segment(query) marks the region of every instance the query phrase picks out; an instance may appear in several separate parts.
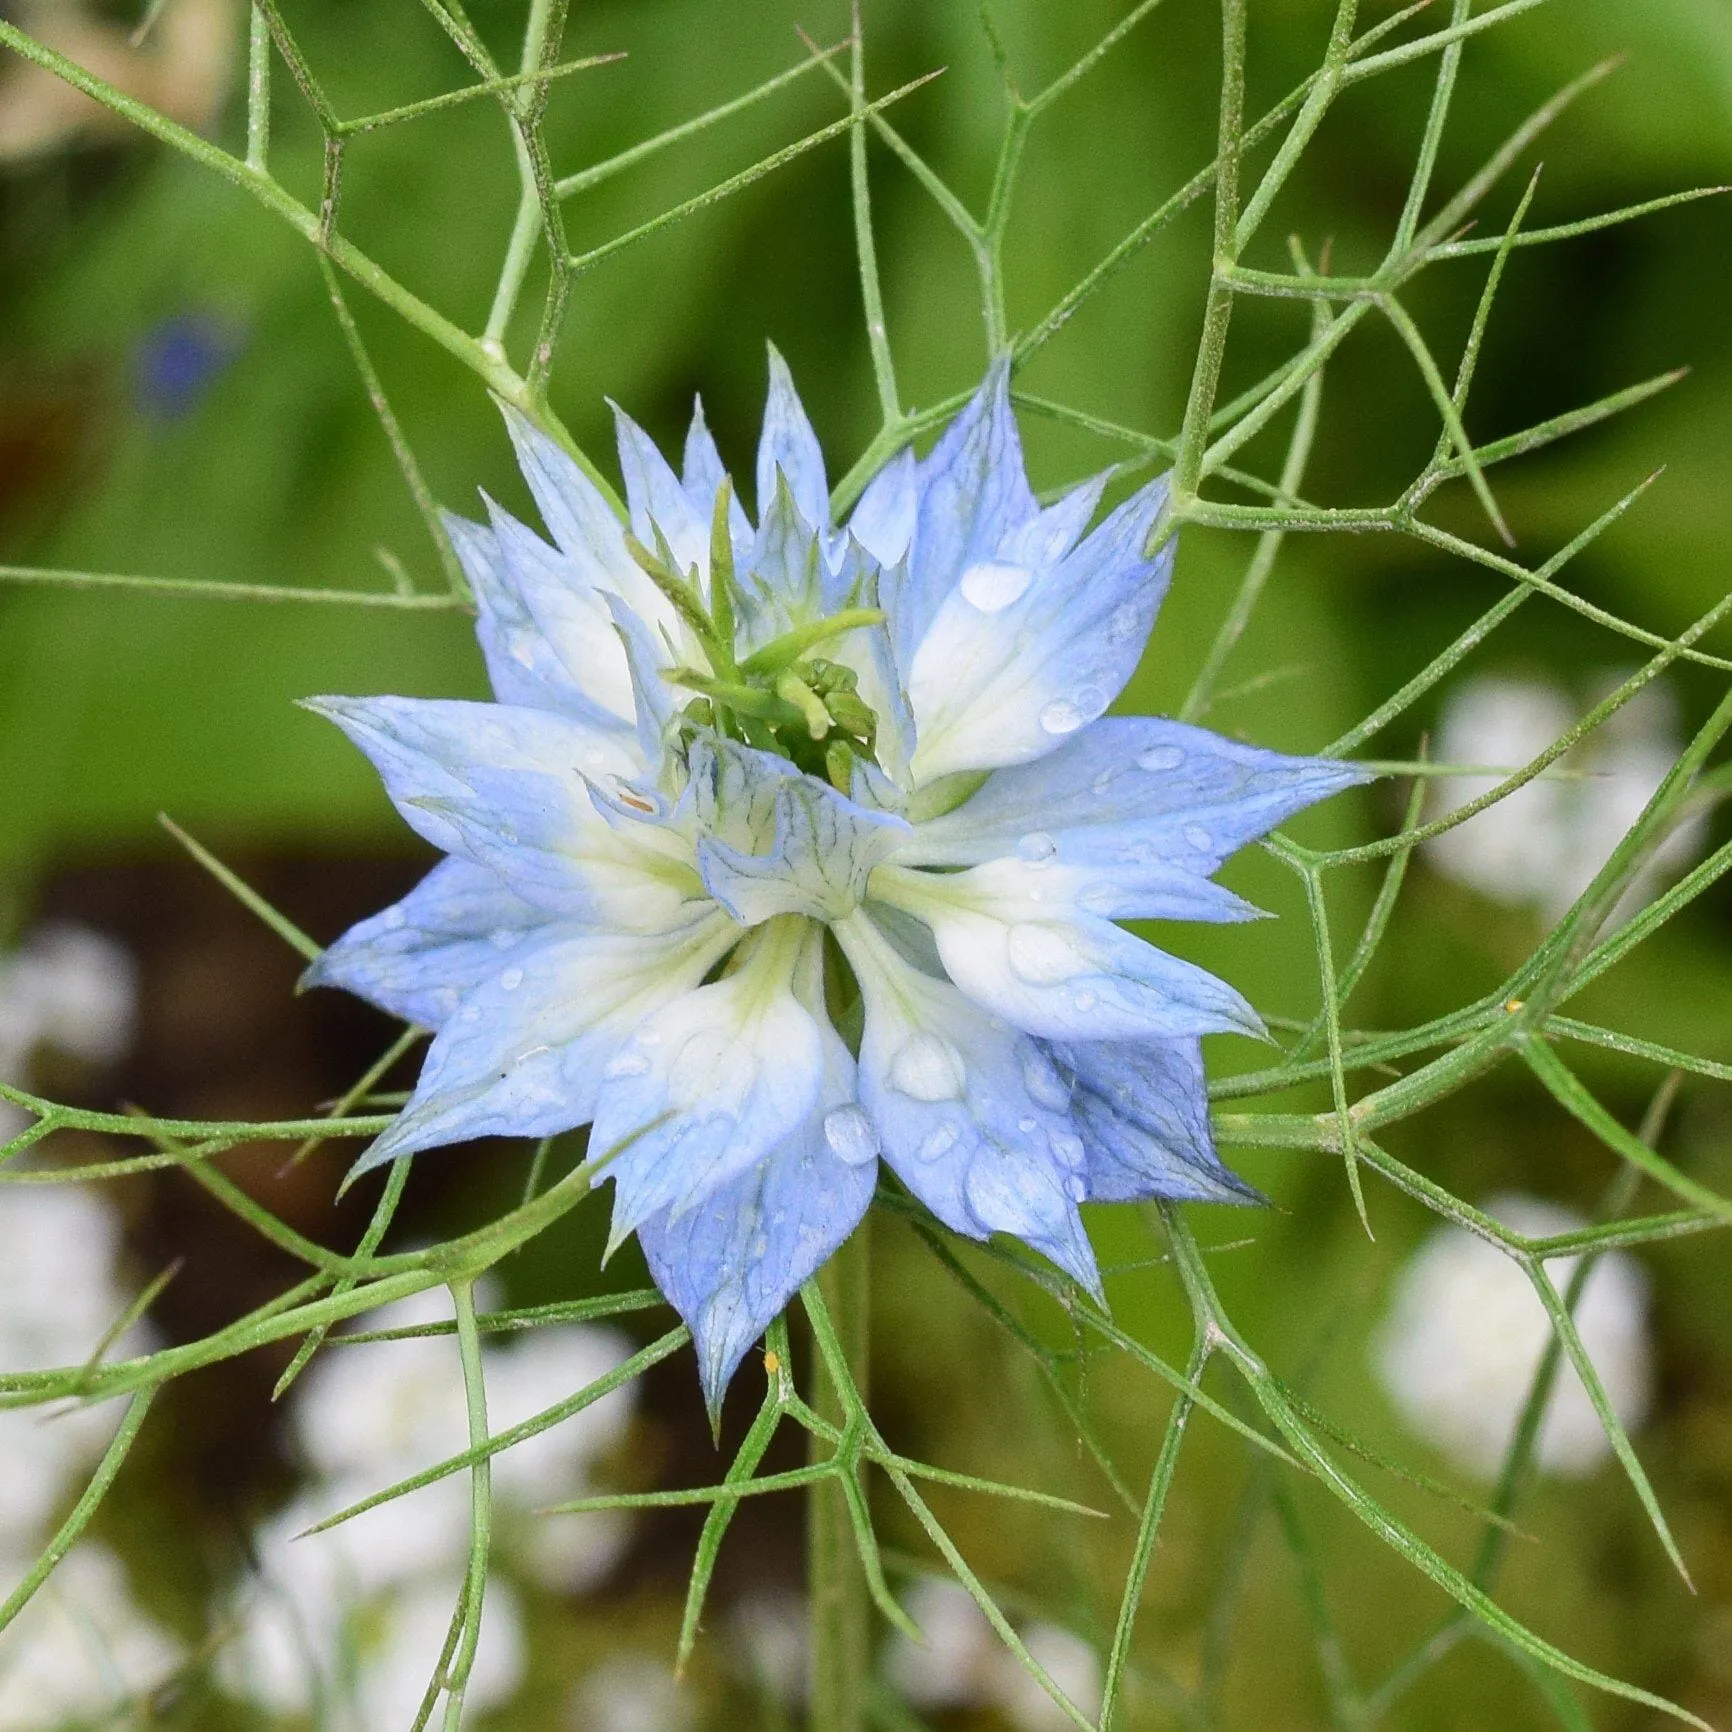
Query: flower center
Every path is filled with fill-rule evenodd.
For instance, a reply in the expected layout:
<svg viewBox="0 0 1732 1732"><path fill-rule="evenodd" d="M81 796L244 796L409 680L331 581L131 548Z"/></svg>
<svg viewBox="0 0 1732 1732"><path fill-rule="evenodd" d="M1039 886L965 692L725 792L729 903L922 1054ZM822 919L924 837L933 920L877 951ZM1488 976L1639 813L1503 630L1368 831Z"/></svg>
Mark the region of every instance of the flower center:
<svg viewBox="0 0 1732 1732"><path fill-rule="evenodd" d="M858 694L856 673L845 665L810 653L822 644L885 619L877 608L855 607L795 627L748 654L739 656L736 636L740 597L729 524L732 485L725 478L717 493L711 529L709 597L706 601L695 565L684 573L658 526L654 552L628 533L625 540L632 557L667 599L697 640L708 668L678 666L664 670L662 678L695 694L682 713L690 729L706 728L785 758L807 773L825 778L845 794L851 789L855 759L874 760L879 718Z"/></svg>

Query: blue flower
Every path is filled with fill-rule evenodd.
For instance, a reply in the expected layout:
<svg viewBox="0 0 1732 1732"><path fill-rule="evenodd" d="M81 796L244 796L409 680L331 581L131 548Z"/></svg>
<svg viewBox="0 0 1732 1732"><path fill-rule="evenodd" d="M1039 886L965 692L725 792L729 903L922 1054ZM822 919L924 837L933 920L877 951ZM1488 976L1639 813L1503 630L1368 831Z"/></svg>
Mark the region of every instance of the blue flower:
<svg viewBox="0 0 1732 1732"><path fill-rule="evenodd" d="M473 589L496 703L334 697L312 700L370 756L407 822L449 857L400 903L350 930L309 973L436 1031L416 1091L360 1167L480 1135L543 1136L584 1124L614 1186L612 1242L636 1232L658 1284L691 1326L712 1407L745 1351L865 1214L883 1163L946 1227L973 1238L1012 1233L1098 1296L1101 1280L1078 1206L1086 1200L1255 1198L1218 1160L1210 1137L1199 1038L1262 1025L1233 988L1125 930L1122 920L1242 920L1256 911L1211 879L1227 855L1304 807L1361 779L1354 766L1264 752L1167 719L1104 716L1135 668L1171 575L1172 545L1144 554L1166 484L1147 484L1090 531L1107 476L1042 508L1029 490L1002 364L923 461L906 452L874 478L845 526L831 523L824 460L784 365L773 354L752 524L734 495L699 410L677 475L636 425L618 417L628 524L554 442L510 410L506 420L552 545L488 502L489 525L448 521Z"/></svg>

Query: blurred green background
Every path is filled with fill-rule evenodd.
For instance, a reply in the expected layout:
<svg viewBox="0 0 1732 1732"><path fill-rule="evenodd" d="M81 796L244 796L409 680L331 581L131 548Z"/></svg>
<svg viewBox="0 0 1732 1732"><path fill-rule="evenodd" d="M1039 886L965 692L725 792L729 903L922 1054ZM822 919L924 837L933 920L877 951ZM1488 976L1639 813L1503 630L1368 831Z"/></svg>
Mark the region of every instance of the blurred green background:
<svg viewBox="0 0 1732 1732"><path fill-rule="evenodd" d="M71 114L0 167L0 563L236 581L380 588L380 544L434 588L435 563L301 239L202 169ZM0 586L0 922L19 930L44 907L105 917L162 970L217 941L156 812L261 873L286 911L326 939L422 858L356 753L291 700L318 691L480 695L481 666L463 618L175 601ZM1590 600L1672 635L1726 592L1732 458L1732 204L1712 199L1511 262L1468 418L1482 441L1679 365L1691 376L1629 417L1493 475L1524 558L1534 564L1661 463L1660 484L1566 576ZM769 338L784 351L839 474L877 427L853 258L845 146L838 140L579 279L552 398L582 445L611 469L608 396L674 447L699 391L726 457L749 472ZM1616 1470L1536 1494L1505 1590L1512 1609L1582 1658L1732 1724L1732 1278L1712 1238L1653 1253L1662 1398L1638 1441L1697 1579L1695 1599L1674 1579ZM1486 208L1483 230L1501 230L1533 160L1546 163L1531 221L1542 224L1732 177L1732 12L1722 0L1558 0L1471 43L1437 178L1450 191L1534 105L1608 54L1628 61L1569 111ZM1027 326L1212 151L1219 18L1205 0L1169 0L1036 129L1008 248L1010 325ZM1210 724L1288 750L1321 746L1397 686L1501 592L1492 575L1389 537L1294 539L1224 684L1275 677L1218 705ZM1363 1343L1385 1279L1428 1225L1414 1205L1374 1188L1369 1243L1334 1168L1279 1155L1243 1163L1278 1211L1201 1222L1210 1238L1256 1237L1220 1265L1225 1296L1274 1363L1296 1369L1336 1329L1315 1393L1364 1436L1434 1469L1370 1382ZM581 0L567 51L630 56L555 86L549 112L557 168L593 162L748 88L848 29L837 0ZM879 1234L878 1380L888 1426L930 1460L1067 1489L1089 1476L1000 1338L895 1225ZM515 170L499 112L479 102L354 142L341 226L451 318L480 327L516 200ZM1025 372L1027 389L1160 434L1178 426L1207 264L1206 202L1149 247ZM1425 64L1353 90L1329 119L1252 262L1279 269L1288 228L1348 272L1377 258L1400 208L1430 81ZM967 199L983 205L1001 122L1000 88L971 2L866 0L872 88L946 68L892 118ZM970 386L984 365L969 259L919 187L874 143L872 165L889 326L907 401L920 405ZM1404 1130L1395 1151L1469 1199L1512 1186L1590 1208L1610 1172L1606 1155L1519 1078L1500 1074ZM473 512L477 487L528 513L497 416L472 376L355 289L354 312L438 500ZM1388 500L1430 454L1436 423L1400 344L1369 320L1330 369L1310 496L1328 505ZM1538 933L1420 867L1354 1019L1401 1027L1493 986ZM1732 1060L1732 905L1720 890L1594 988L1580 1014ZM1149 1661L1191 1678L1245 1475L1244 1452L1201 1423L1181 1475L1142 1630ZM289 15L341 113L369 112L465 81L457 53L410 0L299 0ZM838 115L840 97L820 73L570 204L578 248L651 216ZM945 1509L978 1566L1091 1637L1108 1627L1130 1524L1088 1530L956 1501ZM1267 1517L1257 1530L1221 1725L1275 1729L1327 1723L1293 1566ZM209 1097L208 1052L237 1110L267 1112L309 1078L338 1088L384 1027L325 1007L302 1070L260 1081L211 1033L248 962L185 987L196 1033L127 1080L154 1108ZM1302 1487L1346 1653L1361 1677L1392 1663L1440 1615L1443 1599ZM1307 1017L1317 1003L1309 936L1293 885L1260 856L1228 876L1281 922L1179 942L1273 1013ZM1248 545L1194 530L1130 707L1174 704L1208 644ZM626 1590L546 1614L554 1650L576 1662L627 1637L666 1644L690 1527L662 1525ZM1555 1724L1501 1656L1469 1645L1402 1703L1389 1724L1436 1729ZM1531 603L1473 665L1587 680L1640 658L1576 616ZM1115 22L1122 0L1000 0L994 9L1024 88L1038 88ZM1253 112L1316 64L1330 20L1319 0L1260 0L1251 8ZM1091 1375L1105 1433L1134 1482L1152 1460L1166 1397L1150 1380L1104 1365ZM239 16L212 0L202 86L180 95L227 144L239 139ZM1732 1107L1708 1084L1684 1089L1673 1155L1708 1183L1732 1181ZM1302 306L1248 302L1234 323L1227 396L1303 340ZM598 1219L527 1255L511 1297L528 1302L591 1288ZM1456 352L1484 263L1437 266L1411 303L1442 355ZM1184 1351L1180 1295L1158 1269L1114 1285L1120 1318L1167 1354ZM1102 441L1029 421L1036 486L1070 481L1122 454ZM709 1477L698 1406L683 1388L650 1405L670 1474ZM434 1166L421 1227L489 1206L521 1179ZM288 184L316 199L319 136L284 78L274 148ZM1315 819L1302 835L1354 840L1392 827L1398 796L1381 789ZM763 1528L728 1592L797 1567L793 1512ZM1381 1476L1392 1503L1460 1557L1471 1519ZM1629 1123L1658 1078L1602 1056L1584 1072ZM186 1584L155 1590L184 1628L233 1555L213 1540ZM521 7L475 0L476 23L513 62ZM1371 870L1333 881L1338 930L1350 933L1376 886ZM1142 1230L1120 1212L1096 1212L1103 1256L1138 1256ZM1724 683L1685 669L1673 680L1687 723L1702 720ZM1436 710L1428 703L1373 744L1380 756L1411 756ZM262 1508L276 1492L267 1470L224 1480L227 1508ZM164 1713L215 1726L229 1710L194 1692ZM1594 1726L1648 1725L1642 1712L1595 1699ZM287 1016L288 963L275 967L262 1017ZM200 1503L184 1483L131 1494ZM1175 1724L1149 1696L1133 1724ZM737 1698L714 1724L756 1724ZM524 1706L499 1724L559 1724ZM189 1470L169 1448L162 1487Z"/></svg>

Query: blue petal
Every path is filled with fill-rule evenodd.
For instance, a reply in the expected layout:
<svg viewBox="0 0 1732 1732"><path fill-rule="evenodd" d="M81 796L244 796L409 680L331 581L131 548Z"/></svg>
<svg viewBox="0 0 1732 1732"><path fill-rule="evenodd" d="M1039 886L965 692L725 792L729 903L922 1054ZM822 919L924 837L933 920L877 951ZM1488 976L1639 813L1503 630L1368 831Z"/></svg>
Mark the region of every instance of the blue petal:
<svg viewBox="0 0 1732 1732"><path fill-rule="evenodd" d="M934 865L970 865L1053 840L1067 864L1133 868L1165 863L1199 874L1213 873L1231 853L1323 798L1370 779L1370 772L1340 760L1293 757L1234 742L1206 730L1158 718L1104 717L1034 763L995 770L966 803L920 827L904 858Z"/></svg>
<svg viewBox="0 0 1732 1732"><path fill-rule="evenodd" d="M888 568L906 557L914 532L919 502L918 465L911 449L905 447L873 477L861 494L847 528L877 563Z"/></svg>
<svg viewBox="0 0 1732 1732"><path fill-rule="evenodd" d="M726 477L726 471L704 416L701 399L694 398L693 415L685 442L682 469L682 484L697 511L707 519L713 515L716 492ZM751 540L751 527L736 493L731 496L729 512L730 536L738 560L743 558Z"/></svg>
<svg viewBox="0 0 1732 1732"><path fill-rule="evenodd" d="M968 565L995 557L1004 541L1038 515L1038 507L1026 480L1019 434L1010 404L1008 356L995 360L983 384L919 467L916 521L909 558L910 576L897 623L897 644L905 669L938 609Z"/></svg>
<svg viewBox="0 0 1732 1732"><path fill-rule="evenodd" d="M921 637L905 677L919 738L912 771L923 783L951 773L1022 763L1044 756L1103 713L1135 671L1170 578L1175 544L1170 538L1152 560L1143 557L1143 546L1167 493L1161 477L1124 503L1074 551L1055 565L1037 567L990 551L967 565Z"/></svg>
<svg viewBox="0 0 1732 1732"><path fill-rule="evenodd" d="M826 1066L822 1025L792 991L795 969L817 932L805 922L790 920L765 928L742 965L726 977L683 996L643 1022L603 1072L592 1137L596 1151L619 1149L605 1175L616 1181L611 1242L614 1246L650 1216L666 1211L676 1218L755 1164L808 1117L817 1102Z"/></svg>
<svg viewBox="0 0 1732 1732"><path fill-rule="evenodd" d="M780 914L799 914L822 920L837 920L860 905L870 873L889 853L909 827L899 818L858 806L833 788L765 754L732 748L746 774L773 779L770 825L762 821L763 793L746 799L747 808L758 815L748 847L737 847L711 834L697 842L696 859L706 890L740 922L753 926Z"/></svg>
<svg viewBox="0 0 1732 1732"><path fill-rule="evenodd" d="M429 1050L416 1090L402 1113L356 1164L357 1175L400 1155L481 1136L545 1136L579 1125L593 1117L599 1077L609 1059L644 1019L688 994L737 938L737 928L713 912L673 931L641 936L590 930L568 923L550 923L519 950L496 959L495 972L468 990L458 1010L446 1019Z"/></svg>
<svg viewBox="0 0 1732 1732"><path fill-rule="evenodd" d="M890 864L874 875L872 894L929 924L948 976L970 998L1027 1033L1053 1040L1162 1040L1214 1032L1265 1033L1256 1013L1234 989L1196 966L1166 954L1099 915L1036 903L1006 887L991 866L960 874L922 874Z"/></svg>
<svg viewBox="0 0 1732 1732"><path fill-rule="evenodd" d="M772 344L769 348L769 388L756 464L757 504L761 519L767 513L776 492L778 474L784 477L800 514L817 531L830 524L828 490L821 447L796 391L786 363Z"/></svg>
<svg viewBox="0 0 1732 1732"><path fill-rule="evenodd" d="M710 529L708 514L701 513L649 436L615 404L618 446L633 532L647 547L655 548L655 528L660 527L683 572L695 566L707 582Z"/></svg>
<svg viewBox="0 0 1732 1732"><path fill-rule="evenodd" d="M634 570L626 553L620 520L603 494L566 451L514 407L500 405L522 473L550 535L576 567L579 582L612 587L622 572Z"/></svg>
<svg viewBox="0 0 1732 1732"><path fill-rule="evenodd" d="M869 1119L851 1099L853 1064L841 1042L830 1034L826 1084L815 1112L752 1169L711 1193L702 1203L675 1218L664 1212L641 1223L637 1233L655 1282L692 1330L706 1402L713 1416L742 1357L796 1293L853 1231L871 1202L877 1176L876 1141Z"/></svg>
<svg viewBox="0 0 1732 1732"><path fill-rule="evenodd" d="M492 873L463 859L447 859L437 866L401 901L352 927L324 951L302 977L302 987L331 986L345 989L406 1020L434 1030L443 1025L467 993L508 964L549 920L546 912L515 895Z"/></svg>
<svg viewBox="0 0 1732 1732"><path fill-rule="evenodd" d="M814 619L825 610L826 570L818 529L805 517L784 477L775 479L764 496L756 539L739 574L742 593L741 650L748 652L794 625Z"/></svg>
<svg viewBox="0 0 1732 1732"><path fill-rule="evenodd" d="M694 871L670 859L665 837L641 839L615 831L593 807L582 781L632 776L639 761L628 736L588 729L569 717L493 704L383 697L371 699L319 698L305 704L336 721L377 766L390 796L411 826L436 846L489 868L516 894L556 915L643 930L661 930L687 918L686 903L703 892Z"/></svg>
<svg viewBox="0 0 1732 1732"><path fill-rule="evenodd" d="M483 495L501 564L504 587L511 599L509 653L521 663L527 658L545 684L559 680L567 696L557 707L601 727L632 717L630 684L605 601L614 587L599 587L584 578L577 563L551 548L532 531ZM634 566L624 585L625 593L652 610L650 617L659 619L672 614L666 603ZM533 644L531 634L540 639L544 649Z"/></svg>
<svg viewBox="0 0 1732 1732"><path fill-rule="evenodd" d="M1220 1163L1211 1131L1200 1043L1192 1039L1168 1042L1056 1044L1049 1049L1060 1070L1073 1081L1072 1110L1087 1151L1086 1180L1091 1201L1133 1201L1153 1198L1254 1204L1265 1199Z"/></svg>
<svg viewBox="0 0 1732 1732"><path fill-rule="evenodd" d="M491 530L446 512L441 518L477 602L477 635L495 697L503 704L561 711L575 704L587 710L588 701L550 645L521 598L497 537Z"/></svg>
<svg viewBox="0 0 1732 1732"><path fill-rule="evenodd" d="M1068 1086L1041 1046L972 1003L948 983L912 968L863 913L840 923L834 930L856 972L866 1006L858 1089L882 1140L882 1153L911 1192L951 1229L981 1240L998 1230L1016 1235L1098 1295L1099 1272L1076 1206L1086 1193L1084 1144L1070 1116Z"/></svg>

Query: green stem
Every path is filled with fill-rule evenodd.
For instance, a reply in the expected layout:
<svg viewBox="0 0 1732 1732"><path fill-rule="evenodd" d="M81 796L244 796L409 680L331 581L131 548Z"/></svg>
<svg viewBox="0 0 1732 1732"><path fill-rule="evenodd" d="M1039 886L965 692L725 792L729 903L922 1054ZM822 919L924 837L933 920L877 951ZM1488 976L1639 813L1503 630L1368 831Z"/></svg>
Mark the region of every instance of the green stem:
<svg viewBox="0 0 1732 1732"><path fill-rule="evenodd" d="M811 1625L810 1694L812 1732L864 1732L869 1679L870 1637L868 1586L853 1536L846 1492L833 1476L813 1486L808 1493L808 1594ZM863 1402L867 1389L870 1294L868 1217L821 1271L816 1280L837 1332L855 1390ZM845 1395L829 1377L815 1380L814 1405L820 1418L841 1432L851 1418ZM831 1451L819 1438L812 1439L813 1461L827 1460Z"/></svg>

